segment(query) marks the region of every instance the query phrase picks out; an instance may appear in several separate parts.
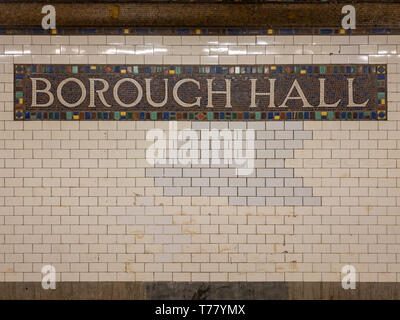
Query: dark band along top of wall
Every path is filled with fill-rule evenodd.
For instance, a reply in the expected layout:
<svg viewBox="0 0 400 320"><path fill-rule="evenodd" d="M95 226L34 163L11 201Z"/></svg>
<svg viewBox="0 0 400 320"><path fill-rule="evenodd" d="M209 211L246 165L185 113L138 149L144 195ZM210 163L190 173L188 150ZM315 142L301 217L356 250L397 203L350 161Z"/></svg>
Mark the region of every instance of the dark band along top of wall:
<svg viewBox="0 0 400 320"><path fill-rule="evenodd" d="M387 120L387 65L258 65L236 66L201 66L197 65L165 66L135 65L14 65L15 90L15 120L165 120L222 121L249 120L253 121L280 120Z"/></svg>

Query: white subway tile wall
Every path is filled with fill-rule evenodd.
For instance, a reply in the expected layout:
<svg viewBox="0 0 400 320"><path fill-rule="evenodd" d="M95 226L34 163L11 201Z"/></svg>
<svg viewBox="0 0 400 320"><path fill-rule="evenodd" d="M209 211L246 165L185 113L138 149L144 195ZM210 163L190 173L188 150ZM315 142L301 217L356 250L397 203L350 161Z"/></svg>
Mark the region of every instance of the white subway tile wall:
<svg viewBox="0 0 400 320"><path fill-rule="evenodd" d="M400 280L400 36L87 36L0 36L0 281L41 281L41 268L47 264L55 265L58 281L341 281L341 268L349 263L356 268L358 282L395 282ZM179 122L178 127L199 130L206 128L246 128L256 130L256 170L251 177L238 177L225 167L206 167L152 166L145 160L147 130L154 128L168 129L168 122L100 121L35 121L19 122L13 120L13 63L64 64L336 64L378 63L388 64L388 121L337 121L214 123Z"/></svg>

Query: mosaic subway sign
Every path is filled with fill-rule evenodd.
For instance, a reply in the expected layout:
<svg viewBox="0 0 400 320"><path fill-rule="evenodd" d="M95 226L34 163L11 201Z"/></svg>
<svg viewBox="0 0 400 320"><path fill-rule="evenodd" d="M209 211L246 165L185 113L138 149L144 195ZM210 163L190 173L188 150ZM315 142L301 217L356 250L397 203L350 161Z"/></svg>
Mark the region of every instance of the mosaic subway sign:
<svg viewBox="0 0 400 320"><path fill-rule="evenodd" d="M230 66L188 66L110 65L14 65L15 93L15 120L191 120L195 121L204 120L218 121L237 120L387 120L387 65L264 65Z"/></svg>

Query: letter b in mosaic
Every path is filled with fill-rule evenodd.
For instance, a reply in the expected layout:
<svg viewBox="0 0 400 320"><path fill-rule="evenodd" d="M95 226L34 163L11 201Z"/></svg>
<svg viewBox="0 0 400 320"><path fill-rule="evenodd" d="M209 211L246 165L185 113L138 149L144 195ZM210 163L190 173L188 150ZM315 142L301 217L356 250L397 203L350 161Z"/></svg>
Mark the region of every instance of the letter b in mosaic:
<svg viewBox="0 0 400 320"><path fill-rule="evenodd" d="M14 115L16 120L187 120L199 121L203 120L216 121L254 120L265 121L290 120L387 120L387 65L258 65L236 66L208 66L190 65L168 66L132 65L14 65L15 93Z"/></svg>

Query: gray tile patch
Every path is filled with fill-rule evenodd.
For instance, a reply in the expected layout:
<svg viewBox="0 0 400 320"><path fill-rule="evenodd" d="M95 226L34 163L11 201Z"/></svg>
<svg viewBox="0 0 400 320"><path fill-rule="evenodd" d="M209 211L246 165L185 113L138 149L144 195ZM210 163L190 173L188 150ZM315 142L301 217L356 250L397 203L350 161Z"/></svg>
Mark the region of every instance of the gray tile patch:
<svg viewBox="0 0 400 320"><path fill-rule="evenodd" d="M163 188L163 195L174 197L228 197L229 205L236 206L248 205L253 206L303 206L314 206L321 205L321 197L313 197L313 189L303 186L303 179L294 176L294 168L285 167L285 159L293 159L295 150L302 149L304 140L313 139L313 131L304 131L302 122L293 121L291 122L269 122L265 123L255 122L218 123L212 122L191 122L191 128L201 134L201 129L243 129L250 128L255 130L255 166L253 174L246 176L238 176L235 168L230 168L228 164L213 165L202 164L182 165L178 164L162 167L158 165L154 168L146 168L146 178L154 178L154 186Z"/></svg>

